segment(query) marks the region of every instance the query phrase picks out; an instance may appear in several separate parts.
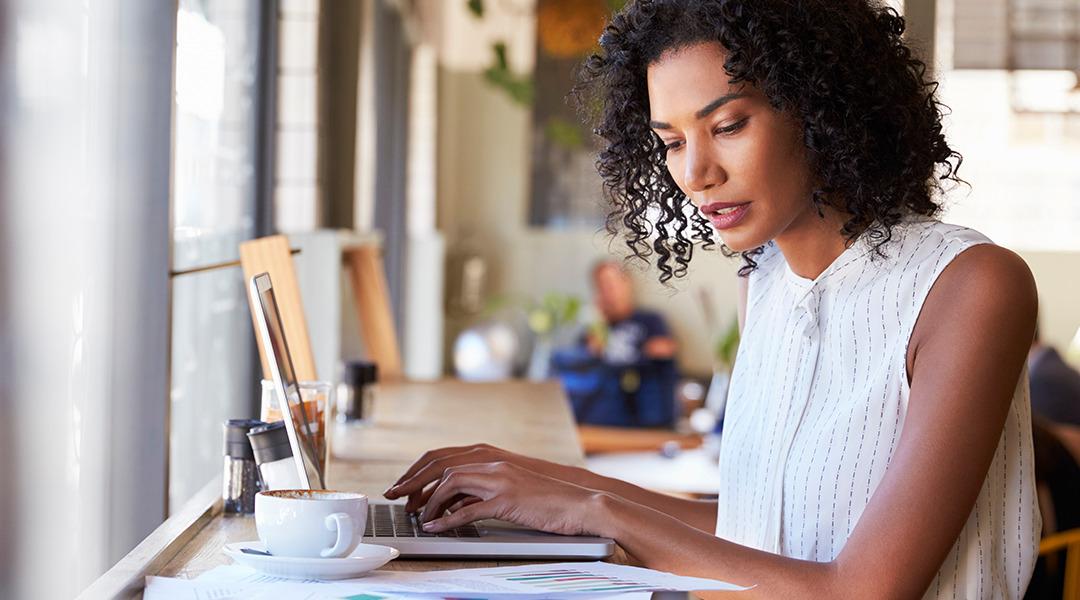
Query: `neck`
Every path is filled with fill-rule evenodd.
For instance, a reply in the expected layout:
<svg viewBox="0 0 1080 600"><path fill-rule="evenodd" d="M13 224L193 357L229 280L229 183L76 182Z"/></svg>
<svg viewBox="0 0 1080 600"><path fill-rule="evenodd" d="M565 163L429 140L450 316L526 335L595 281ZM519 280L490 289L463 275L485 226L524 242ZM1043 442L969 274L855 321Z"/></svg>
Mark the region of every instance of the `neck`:
<svg viewBox="0 0 1080 600"><path fill-rule="evenodd" d="M776 237L775 241L793 273L807 279L815 279L839 257L847 247L846 239L839 232L845 220L840 213L826 209L824 220L816 215L807 221L806 226L791 229Z"/></svg>

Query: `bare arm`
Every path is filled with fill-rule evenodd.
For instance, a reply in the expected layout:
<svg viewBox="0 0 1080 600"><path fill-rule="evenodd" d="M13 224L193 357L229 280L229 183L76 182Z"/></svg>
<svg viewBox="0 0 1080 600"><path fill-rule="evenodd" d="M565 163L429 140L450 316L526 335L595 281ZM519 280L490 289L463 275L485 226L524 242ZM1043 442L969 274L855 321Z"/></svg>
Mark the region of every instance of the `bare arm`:
<svg viewBox="0 0 1080 600"><path fill-rule="evenodd" d="M977 246L961 254L942 273L926 300L912 336L907 361L912 390L905 425L888 470L838 557L828 564L803 561L757 551L715 537L630 498L533 475L515 464L468 465L448 470L436 488L422 518L434 520L426 526L434 532L482 517L498 516L565 533L586 532L609 536L649 567L682 574L710 577L755 586L748 595L772 598L919 598L924 593L968 518L998 444L1034 328L1037 299L1028 267L1012 253L994 246ZM463 493L479 500L445 517L435 518L440 508Z"/></svg>
<svg viewBox="0 0 1080 600"><path fill-rule="evenodd" d="M414 512L425 505L436 488L428 484L441 481L449 470L466 466L497 463L519 467L526 471L554 481L567 483L581 489L608 493L660 512L694 528L710 532L715 531L717 509L715 502L678 498L644 489L624 481L602 476L581 468L558 464L516 454L484 444L465 447L444 448L428 452L415 462L384 495L389 499L408 497L406 509Z"/></svg>
<svg viewBox="0 0 1080 600"><path fill-rule="evenodd" d="M654 336L645 341L642 347L642 353L646 358L656 360L673 359L677 353L678 347L677 342L671 336Z"/></svg>

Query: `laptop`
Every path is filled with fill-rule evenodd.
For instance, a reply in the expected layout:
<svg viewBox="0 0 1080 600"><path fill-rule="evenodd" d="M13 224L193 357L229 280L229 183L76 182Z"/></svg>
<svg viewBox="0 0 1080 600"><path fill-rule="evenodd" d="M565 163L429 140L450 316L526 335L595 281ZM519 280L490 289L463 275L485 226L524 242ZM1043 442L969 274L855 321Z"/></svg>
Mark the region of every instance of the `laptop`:
<svg viewBox="0 0 1080 600"><path fill-rule="evenodd" d="M615 542L609 538L586 536L565 536L543 532L498 520L484 520L437 535L424 532L417 526L415 515L405 513L403 502L390 502L369 497L369 514L363 542L394 547L405 557L476 557L514 559L600 559L615 553ZM250 278L248 290L279 404L289 409L282 411L295 465L302 485L311 489L325 489L325 479L316 457L314 441L308 433L312 430L307 425L314 416L306 414L299 397L299 391L269 274L263 273Z"/></svg>

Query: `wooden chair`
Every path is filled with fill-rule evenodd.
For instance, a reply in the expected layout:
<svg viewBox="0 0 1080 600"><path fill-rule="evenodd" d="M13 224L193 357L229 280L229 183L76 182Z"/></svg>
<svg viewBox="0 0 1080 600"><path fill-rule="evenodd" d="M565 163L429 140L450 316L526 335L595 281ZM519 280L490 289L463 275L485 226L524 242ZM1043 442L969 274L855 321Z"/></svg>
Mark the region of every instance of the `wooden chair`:
<svg viewBox="0 0 1080 600"><path fill-rule="evenodd" d="M1043 538L1040 543L1039 550L1039 556L1046 556L1065 550L1063 600L1080 600L1080 527L1053 534Z"/></svg>
<svg viewBox="0 0 1080 600"><path fill-rule="evenodd" d="M297 277L288 239L285 235L276 235L240 243L239 248L246 286L252 276L265 272L270 274L279 311L287 339L297 381L319 381L317 374ZM256 335L265 379L271 377L261 338ZM253 325L258 328L252 309Z"/></svg>
<svg viewBox="0 0 1080 600"><path fill-rule="evenodd" d="M375 245L363 245L343 251L343 257L349 274L354 296L354 302L363 340L369 359L377 365L379 380L393 380L402 378L402 361L380 248Z"/></svg>
<svg viewBox="0 0 1080 600"><path fill-rule="evenodd" d="M1039 506L1043 519L1043 535L1039 548L1039 560L1028 591L1028 597L1061 597L1072 600L1080 600L1080 516L1077 512L1080 490L1077 486L1077 479L1080 475L1080 462L1075 455L1078 440L1075 436L1079 430L1074 426L1049 422L1035 416L1032 421L1032 428L1036 481Z"/></svg>

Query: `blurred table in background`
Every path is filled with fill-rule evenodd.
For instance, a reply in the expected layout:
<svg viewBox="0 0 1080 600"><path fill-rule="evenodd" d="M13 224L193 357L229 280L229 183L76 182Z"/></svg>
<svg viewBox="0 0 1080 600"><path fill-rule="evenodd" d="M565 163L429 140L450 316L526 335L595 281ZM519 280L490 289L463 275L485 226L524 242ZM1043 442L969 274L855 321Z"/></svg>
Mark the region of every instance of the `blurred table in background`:
<svg viewBox="0 0 1080 600"><path fill-rule="evenodd" d="M719 487L718 450L718 438L711 439L706 443L701 434L664 429L619 428L588 425L580 425L577 431L585 454L587 468L595 473L627 481L651 490L698 498L716 496Z"/></svg>
<svg viewBox="0 0 1080 600"><path fill-rule="evenodd" d="M718 494L719 486L719 474L717 448L711 445L703 445L695 448L679 450L666 454L658 450L633 452L624 452L590 455L586 460L587 468L597 474L624 480L647 489L696 498L712 497Z"/></svg>
<svg viewBox="0 0 1080 600"><path fill-rule="evenodd" d="M578 435L582 449L586 456L611 453L660 451L665 447L676 447L682 449L691 449L702 445L702 435L695 433L685 433L669 429L627 428L590 425L578 425Z"/></svg>

